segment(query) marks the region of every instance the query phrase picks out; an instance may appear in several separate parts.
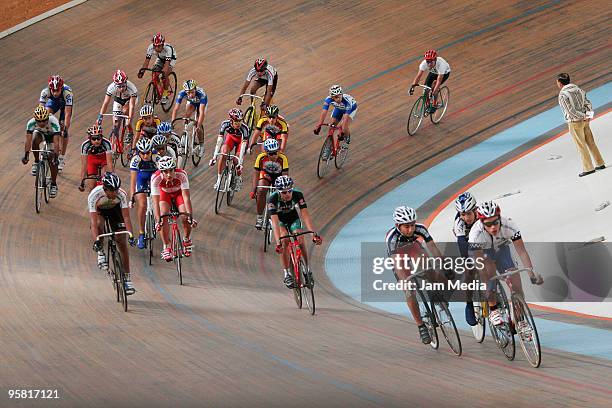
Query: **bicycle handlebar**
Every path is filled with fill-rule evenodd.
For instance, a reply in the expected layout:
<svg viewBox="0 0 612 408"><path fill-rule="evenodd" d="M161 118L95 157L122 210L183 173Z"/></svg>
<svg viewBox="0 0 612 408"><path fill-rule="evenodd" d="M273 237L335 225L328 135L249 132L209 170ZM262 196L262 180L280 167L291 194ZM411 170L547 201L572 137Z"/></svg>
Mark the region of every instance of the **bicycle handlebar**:
<svg viewBox="0 0 612 408"><path fill-rule="evenodd" d="M274 189L277 187L271 186L257 186L257 188L266 189Z"/></svg>
<svg viewBox="0 0 612 408"><path fill-rule="evenodd" d="M104 116L110 116L122 118L127 119L129 118L129 116L121 114L109 113L105 113L101 115Z"/></svg>
<svg viewBox="0 0 612 408"><path fill-rule="evenodd" d="M225 156L234 158L239 160L239 157L236 156L232 154L228 153L218 153L217 156Z"/></svg>
<svg viewBox="0 0 612 408"><path fill-rule="evenodd" d="M531 268L520 268L518 269L512 270L508 269L503 273L498 275L491 278L491 280L499 280L507 278L514 275L519 274L523 272L529 272L534 270Z"/></svg>
<svg viewBox="0 0 612 408"><path fill-rule="evenodd" d="M290 234L288 235L282 236L278 239L281 240L293 237L293 238L297 238L299 236L309 234L317 234L313 231L302 231L304 232Z"/></svg>
<svg viewBox="0 0 612 408"><path fill-rule="evenodd" d="M341 127L335 124L326 123L322 123L324 124L321 124L321 128L322 127L326 126L331 128L340 129Z"/></svg>
<svg viewBox="0 0 612 408"><path fill-rule="evenodd" d="M190 213L182 212L170 212L172 213L165 214L160 216L160 220L162 220L165 218L173 217L177 217L181 215L188 216L188 217L191 221L192 217L192 216Z"/></svg>
<svg viewBox="0 0 612 408"><path fill-rule="evenodd" d="M44 152L49 153L54 153L54 150L43 150L37 149L33 149L29 151L32 152L39 152L46 153Z"/></svg>
<svg viewBox="0 0 612 408"><path fill-rule="evenodd" d="M248 96L249 97L259 99L263 101L264 98L260 96L252 94L246 93L245 94L241 94L240 97Z"/></svg>
<svg viewBox="0 0 612 408"><path fill-rule="evenodd" d="M178 118L174 119L171 123L171 126L174 127L175 122L181 121L182 120L186 122L186 124L190 123L191 122L195 123L198 122L194 119L192 118L180 117L182 118Z"/></svg>
<svg viewBox="0 0 612 408"><path fill-rule="evenodd" d="M109 233L101 234L97 236L97 240L98 240L103 237L121 235L127 234L128 235L129 235L131 239L133 236L131 232L127 231L120 231L116 232L113 232Z"/></svg>

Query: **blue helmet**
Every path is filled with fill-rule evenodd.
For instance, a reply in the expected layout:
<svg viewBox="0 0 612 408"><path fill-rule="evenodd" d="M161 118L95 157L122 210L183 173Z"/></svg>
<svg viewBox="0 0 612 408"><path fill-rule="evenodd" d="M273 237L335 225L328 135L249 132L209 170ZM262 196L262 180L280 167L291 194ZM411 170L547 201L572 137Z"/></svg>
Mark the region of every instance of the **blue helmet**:
<svg viewBox="0 0 612 408"><path fill-rule="evenodd" d="M455 205L456 211L460 213L464 212L468 212L474 210L477 204L475 199L473 195L469 192L465 192L460 194L455 201Z"/></svg>
<svg viewBox="0 0 612 408"><path fill-rule="evenodd" d="M264 141L263 145L265 153L266 152L275 152L279 150L279 144L277 140L275 139L269 138Z"/></svg>
<svg viewBox="0 0 612 408"><path fill-rule="evenodd" d="M161 134L166 134L171 132L172 128L170 123L168 122L161 122L157 127L157 132Z"/></svg>

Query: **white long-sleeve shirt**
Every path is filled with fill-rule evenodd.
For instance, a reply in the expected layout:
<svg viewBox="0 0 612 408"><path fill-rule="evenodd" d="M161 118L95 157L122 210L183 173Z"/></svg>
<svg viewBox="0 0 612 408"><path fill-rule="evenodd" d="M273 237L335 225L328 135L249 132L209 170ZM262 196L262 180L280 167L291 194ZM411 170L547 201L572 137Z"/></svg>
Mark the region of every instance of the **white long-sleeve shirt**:
<svg viewBox="0 0 612 408"><path fill-rule="evenodd" d="M584 120L586 117L586 112L592 110L592 104L588 99L585 92L576 85L571 83L562 87L559 94L558 100L566 122L571 122Z"/></svg>

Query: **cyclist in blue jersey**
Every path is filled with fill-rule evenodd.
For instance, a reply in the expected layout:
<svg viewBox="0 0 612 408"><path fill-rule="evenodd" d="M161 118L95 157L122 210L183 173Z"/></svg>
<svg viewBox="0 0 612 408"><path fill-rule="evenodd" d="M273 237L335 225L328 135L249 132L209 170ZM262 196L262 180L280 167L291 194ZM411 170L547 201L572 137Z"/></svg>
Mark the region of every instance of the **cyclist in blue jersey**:
<svg viewBox="0 0 612 408"><path fill-rule="evenodd" d="M135 201L138 203L137 214L139 225L138 248L143 250L145 246L144 235L145 219L147 203L145 194L133 195L137 192L150 191L150 179L157 169L156 164L152 156L152 140L145 138L141 138L136 145L137 154L133 156L130 162L131 177L130 190L130 206L133 206Z"/></svg>
<svg viewBox="0 0 612 408"><path fill-rule="evenodd" d="M205 118L208 100L206 92L202 88L198 86L195 80L190 79L184 82L182 91L177 96L171 117L172 122L176 119L178 111L183 99L187 99L184 117L191 117L195 111L196 113L196 131L198 142L194 147L194 152L200 157L202 157L204 152L203 146L204 140L203 123Z"/></svg>
<svg viewBox="0 0 612 408"><path fill-rule="evenodd" d="M331 85L329 92L329 96L325 99L319 120L313 132L318 135L327 115L330 106L331 104L334 108L331 114L331 123L335 125L339 123L342 131L338 139L341 141L346 139L346 143L350 143L350 125L354 119L358 108L357 102L351 95L343 93L343 91L340 85Z"/></svg>
<svg viewBox="0 0 612 408"><path fill-rule="evenodd" d="M68 131L71 125L73 101L74 96L70 87L64 83L63 77L57 75L51 75L48 80L48 86L42 89L39 100L39 104L45 107L52 115L60 111L59 120L62 136L60 139L60 147L58 161L58 170L63 170L65 163L65 156L69 138Z"/></svg>

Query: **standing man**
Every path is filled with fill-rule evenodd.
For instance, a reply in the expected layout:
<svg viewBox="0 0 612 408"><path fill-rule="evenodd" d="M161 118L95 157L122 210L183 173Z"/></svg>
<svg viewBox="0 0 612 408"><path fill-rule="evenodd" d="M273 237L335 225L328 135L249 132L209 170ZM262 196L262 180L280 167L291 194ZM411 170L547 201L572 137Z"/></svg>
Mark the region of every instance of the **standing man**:
<svg viewBox="0 0 612 408"><path fill-rule="evenodd" d="M596 144L589 124L590 120L593 116L592 105L586 96L586 93L576 85L570 83L570 77L568 73L560 73L557 77L557 85L561 89L558 98L559 104L562 110L571 135L581 156L583 169L579 176L582 177L593 173L597 170L601 170L605 169L605 163ZM591 158L592 155L596 165L594 168Z"/></svg>

